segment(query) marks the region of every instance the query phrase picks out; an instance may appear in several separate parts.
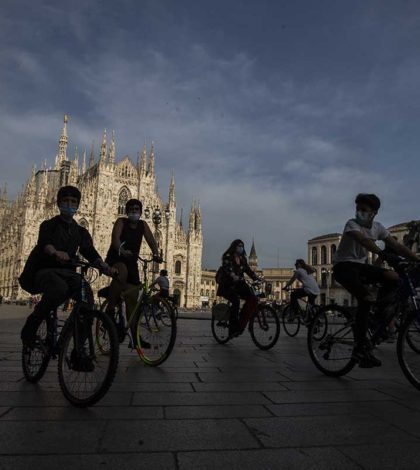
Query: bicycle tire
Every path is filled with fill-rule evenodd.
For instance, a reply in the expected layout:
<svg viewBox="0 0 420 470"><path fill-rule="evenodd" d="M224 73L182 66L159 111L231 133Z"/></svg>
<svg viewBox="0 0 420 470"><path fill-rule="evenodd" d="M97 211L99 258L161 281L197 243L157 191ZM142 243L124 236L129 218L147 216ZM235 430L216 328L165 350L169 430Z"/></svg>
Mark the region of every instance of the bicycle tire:
<svg viewBox="0 0 420 470"><path fill-rule="evenodd" d="M400 329L398 334L397 347L397 355L400 366L405 376L412 385L420 391L420 311L413 311L407 316ZM413 334L410 335L410 327L412 327L413 323L417 323L411 331L411 333L415 332L417 339L415 345L413 338ZM414 362L417 362L417 373L414 369ZM405 346L407 342L408 348Z"/></svg>
<svg viewBox="0 0 420 470"><path fill-rule="evenodd" d="M327 376L338 377L346 374L352 370L357 362L352 358L352 354L354 346L354 320L349 310L335 304L322 307L315 316L308 328L307 343L309 354L314 365ZM315 328L323 318L327 319L327 332L321 339L317 339ZM330 359L332 348L334 344L344 345L343 352L342 363L338 363L339 359L333 357ZM348 335L347 339L337 336L342 333ZM335 334L332 329L334 325L339 325ZM328 327L331 327L331 332L328 334ZM334 341L334 334L337 335Z"/></svg>
<svg viewBox="0 0 420 470"><path fill-rule="evenodd" d="M282 321L284 330L288 336L293 337L297 335L300 329L301 322L300 319L299 315L295 314L294 313L292 318L291 316L292 314L291 310L291 306L289 303L284 309L282 315ZM294 320L291 322L286 320L290 318Z"/></svg>
<svg viewBox="0 0 420 470"><path fill-rule="evenodd" d="M217 320L212 312L211 324L211 328L212 334L215 340L220 344L226 344L230 340L229 331L229 320Z"/></svg>
<svg viewBox="0 0 420 470"><path fill-rule="evenodd" d="M24 376L27 381L31 383L37 383L44 375L48 367L49 362L51 358L51 348L48 342L48 333L49 328L46 320L45 319L39 326L37 332L37 336L41 336L40 341L33 348L23 345L21 359ZM38 350L39 358L33 367L31 364L32 356L36 354L36 350ZM39 333L41 329L42 333Z"/></svg>
<svg viewBox="0 0 420 470"><path fill-rule="evenodd" d="M315 320L317 324L315 324L313 333L316 340L320 341L326 336L328 328L328 319L324 314L324 319L322 314L319 317L320 307L315 305L314 310L314 315L313 313L310 323L308 326L308 329Z"/></svg>
<svg viewBox="0 0 420 470"><path fill-rule="evenodd" d="M103 312L96 310L91 310L83 313L84 316L83 325L85 329L91 332L86 335L84 342L91 340L90 347L97 344L93 337L94 334L92 330L95 320L103 323L103 327L108 333L110 346L109 351L105 354L99 350L100 355L88 356L95 368L93 371L83 371L77 370L71 362L72 355L75 350L74 345L74 326L78 318L71 318L65 325L62 331L59 343L58 373L59 383L65 398L72 404L78 407L85 407L93 405L103 398L112 384L117 370L119 358L119 345L117 333L113 320ZM92 391L85 392L82 396L77 396L71 388L69 381L67 380L64 368L67 367L69 371L76 372L78 377L82 374L91 374L98 366L100 357L104 357L108 358L105 367L103 378ZM94 383L85 381L85 387ZM73 348L68 357L68 355L73 340Z"/></svg>
<svg viewBox="0 0 420 470"><path fill-rule="evenodd" d="M280 334L280 321L275 311L272 307L263 304L259 304L256 313L252 317L250 321L249 329L251 337L254 343L259 349L264 350L268 350L272 348L277 342ZM269 340L268 344L263 344L256 336L257 332L257 328L262 331L268 331L269 326L274 324L274 331L271 332L271 336L268 336Z"/></svg>
<svg viewBox="0 0 420 470"><path fill-rule="evenodd" d="M134 328L135 334L134 336L135 346L140 359L147 365L154 367L159 366L168 359L174 347L177 333L177 325L173 310L169 304L165 299L159 299L160 304L164 307L165 323L162 322L162 318L158 317L157 312L153 310L153 306L157 302L151 298L143 304L137 313L134 322ZM158 351L160 344L158 343L159 339L158 333L170 328L170 331L165 333L167 337L169 332L169 340L166 346L156 357L151 356L154 351ZM150 320L154 324L149 324L146 329L142 324L143 319L146 323ZM149 349L142 346L142 342L151 344ZM158 326L160 322L162 326Z"/></svg>

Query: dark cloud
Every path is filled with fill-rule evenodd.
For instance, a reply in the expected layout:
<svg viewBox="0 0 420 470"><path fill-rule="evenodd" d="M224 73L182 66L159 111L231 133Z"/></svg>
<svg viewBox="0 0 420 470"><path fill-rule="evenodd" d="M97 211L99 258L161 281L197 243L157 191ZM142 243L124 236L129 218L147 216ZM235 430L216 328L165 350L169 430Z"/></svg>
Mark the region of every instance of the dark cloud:
<svg viewBox="0 0 420 470"><path fill-rule="evenodd" d="M377 191L384 199L383 221L387 224L418 217L416 205L420 63L418 49L420 43L419 10L416 2L323 2L322 7L311 2L210 2L126 1L116 3L111 1L41 2L6 2L0 24L2 45L0 86L2 91L0 122L2 177L15 193L29 173L31 164L46 159L54 161L63 112L69 113L70 152L101 138L103 128L116 130L117 154L135 157L145 139L155 141L160 192L165 198L171 170L175 171L179 211L182 205L186 217L193 197L201 201L205 227L205 265L215 267L224 248L238 235L249 243L254 236L262 265L276 265L278 249L281 263L290 265L294 258L305 256L307 239L320 233L340 230L346 218L353 214L352 196L359 191Z"/></svg>

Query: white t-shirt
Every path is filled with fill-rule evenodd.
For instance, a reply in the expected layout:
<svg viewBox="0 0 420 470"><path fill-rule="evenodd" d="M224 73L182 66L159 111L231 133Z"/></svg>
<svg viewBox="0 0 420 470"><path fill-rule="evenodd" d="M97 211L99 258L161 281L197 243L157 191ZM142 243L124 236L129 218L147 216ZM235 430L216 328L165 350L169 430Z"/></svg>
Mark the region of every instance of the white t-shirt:
<svg viewBox="0 0 420 470"><path fill-rule="evenodd" d="M297 280L299 280L302 284L304 289L307 293L315 295L319 295L320 294L320 290L316 280L312 274L308 274L306 270L303 268L298 268L295 272L295 276Z"/></svg>
<svg viewBox="0 0 420 470"><path fill-rule="evenodd" d="M367 238L373 241L384 240L391 235L388 231L381 223L374 221L371 228L364 227L358 224L355 219L350 219L346 224L344 228L343 235L337 250L334 256L334 265L341 262L350 262L365 263L367 260L368 250L364 247L356 240L348 234L348 232L357 231L362 233Z"/></svg>
<svg viewBox="0 0 420 470"><path fill-rule="evenodd" d="M162 290L169 290L169 280L167 276L158 276L160 277L156 278L156 282Z"/></svg>

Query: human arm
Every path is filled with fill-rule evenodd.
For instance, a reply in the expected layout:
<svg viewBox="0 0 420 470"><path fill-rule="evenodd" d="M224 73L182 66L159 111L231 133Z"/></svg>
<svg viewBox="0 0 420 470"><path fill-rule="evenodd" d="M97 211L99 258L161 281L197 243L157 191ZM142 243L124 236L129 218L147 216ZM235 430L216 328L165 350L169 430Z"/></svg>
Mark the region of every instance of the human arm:
<svg viewBox="0 0 420 470"><path fill-rule="evenodd" d="M296 274L296 270L295 273L293 275L283 288L283 290L286 290L294 283L297 278Z"/></svg>
<svg viewBox="0 0 420 470"><path fill-rule="evenodd" d="M420 258L413 252L408 248L400 243L391 236L388 236L384 241L386 245L387 249L388 248L398 255L399 255L407 259L409 259L415 261L420 261Z"/></svg>
<svg viewBox="0 0 420 470"><path fill-rule="evenodd" d="M118 218L114 225L112 232L111 239L111 244L115 251L121 255L125 257L128 257L133 255L133 253L129 250L123 249L122 246L121 238L124 225L123 219L122 218Z"/></svg>
<svg viewBox="0 0 420 470"><path fill-rule="evenodd" d="M255 281L259 278L257 274L251 269L246 259L244 257L243 260L244 271L249 277Z"/></svg>
<svg viewBox="0 0 420 470"><path fill-rule="evenodd" d="M144 227L144 236L147 243L152 252L154 257L159 257L158 248L158 246L154 237L148 225L145 221L143 221Z"/></svg>
<svg viewBox="0 0 420 470"><path fill-rule="evenodd" d="M37 244L40 247L41 251L50 256L54 256L60 263L63 263L70 260L68 253L64 251L57 250L54 245L53 234L53 227L51 221L44 221L40 226Z"/></svg>

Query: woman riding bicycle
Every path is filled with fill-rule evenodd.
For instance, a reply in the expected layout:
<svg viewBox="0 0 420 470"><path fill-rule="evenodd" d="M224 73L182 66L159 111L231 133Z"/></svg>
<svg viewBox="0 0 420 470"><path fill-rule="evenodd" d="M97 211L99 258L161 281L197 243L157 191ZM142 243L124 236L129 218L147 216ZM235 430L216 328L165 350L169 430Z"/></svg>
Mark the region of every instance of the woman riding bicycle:
<svg viewBox="0 0 420 470"><path fill-rule="evenodd" d="M222 265L219 269L217 277L218 286L217 295L225 298L231 303L229 327L229 336L235 336L241 334L244 330L251 316L256 310L258 303L258 299L255 295L250 287L246 282L244 278L245 273L254 280L258 280L258 276L249 266L244 248L244 244L242 240L236 239L231 244L222 257ZM239 315L240 299L245 299L245 303Z"/></svg>
<svg viewBox="0 0 420 470"><path fill-rule="evenodd" d="M123 217L118 218L115 223L113 228L111 245L106 256L106 262L114 268L118 269L118 276L114 278L109 287L107 312L112 314L123 290L127 289L128 285L140 285L140 278L137 260L140 250L143 237L145 238L152 252L156 262L162 261L158 254L158 246L147 223L140 219L142 212L142 203L136 199L130 199L126 204L126 210L127 218Z"/></svg>
<svg viewBox="0 0 420 470"><path fill-rule="evenodd" d="M295 266L296 269L291 279L290 279L282 290L287 290L297 279L302 284L302 288L296 289L291 293L291 302L290 302L293 312L298 312L298 299L308 297L309 304L314 305L316 298L320 293L320 289L313 275L315 273L315 269L305 263L304 259L296 259Z"/></svg>

